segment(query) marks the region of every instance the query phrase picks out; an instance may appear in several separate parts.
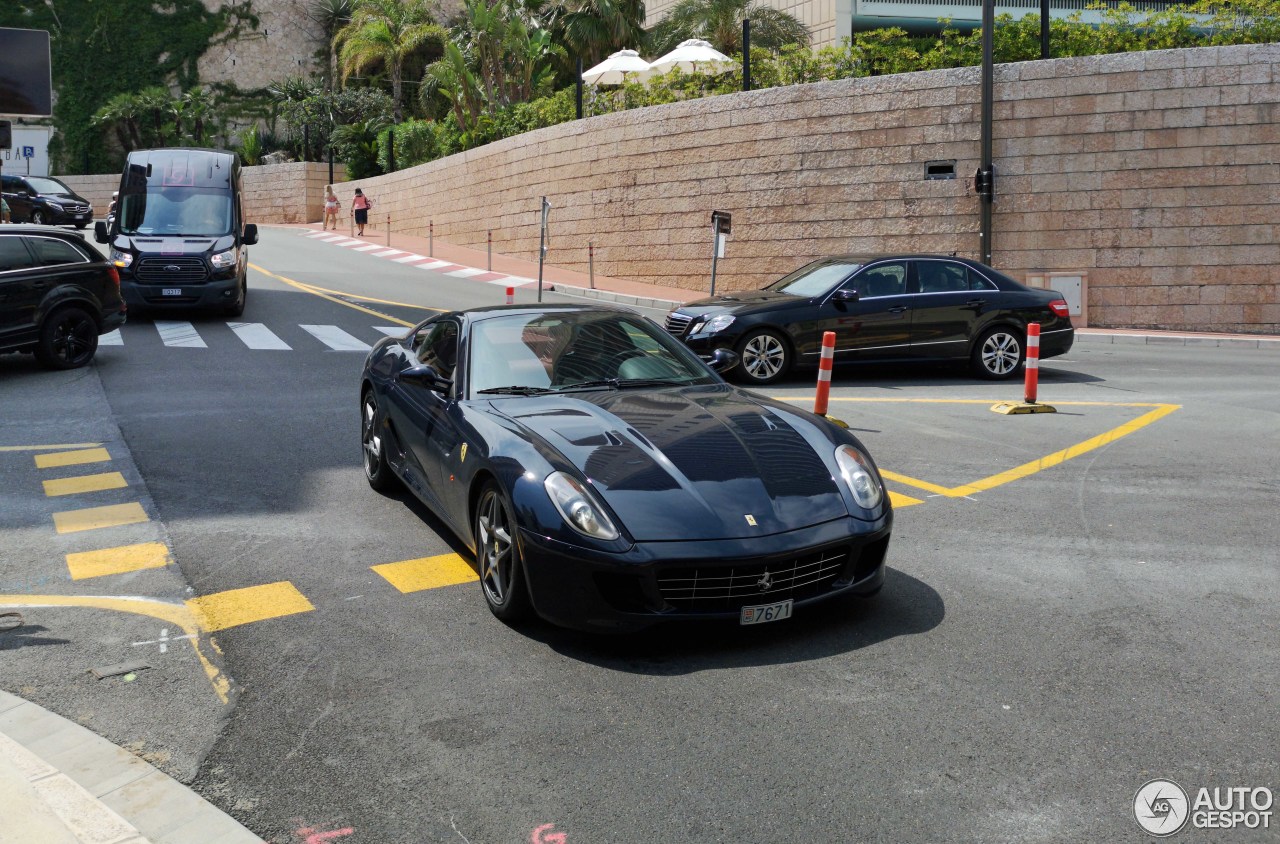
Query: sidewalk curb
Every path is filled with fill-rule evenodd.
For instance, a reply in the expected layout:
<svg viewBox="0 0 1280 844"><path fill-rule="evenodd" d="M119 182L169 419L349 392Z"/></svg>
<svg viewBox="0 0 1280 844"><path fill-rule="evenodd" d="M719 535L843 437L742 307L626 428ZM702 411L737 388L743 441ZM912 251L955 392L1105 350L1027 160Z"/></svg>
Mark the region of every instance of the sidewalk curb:
<svg viewBox="0 0 1280 844"><path fill-rule="evenodd" d="M82 726L12 694L0 690L0 783L20 776L28 786L16 794L6 789L0 796L0 815L10 823L15 816L26 829L56 829L55 822L67 830L67 841L116 844L262 844L262 840L202 797L137 757Z"/></svg>

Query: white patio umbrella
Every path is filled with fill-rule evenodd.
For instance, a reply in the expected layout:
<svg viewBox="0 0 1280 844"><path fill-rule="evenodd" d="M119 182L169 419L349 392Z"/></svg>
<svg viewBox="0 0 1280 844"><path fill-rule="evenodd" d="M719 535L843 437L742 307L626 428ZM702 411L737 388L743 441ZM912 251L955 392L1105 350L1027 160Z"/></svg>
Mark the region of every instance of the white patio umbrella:
<svg viewBox="0 0 1280 844"><path fill-rule="evenodd" d="M649 65L635 50L625 49L610 55L607 59L582 73L583 83L595 85L621 85L626 83L628 75L633 75L637 80L649 69Z"/></svg>
<svg viewBox="0 0 1280 844"><path fill-rule="evenodd" d="M668 73L673 67L678 67L684 72L714 74L725 72L734 68L736 63L729 57L718 51L707 40L691 39L681 43L672 51L650 63L650 75Z"/></svg>

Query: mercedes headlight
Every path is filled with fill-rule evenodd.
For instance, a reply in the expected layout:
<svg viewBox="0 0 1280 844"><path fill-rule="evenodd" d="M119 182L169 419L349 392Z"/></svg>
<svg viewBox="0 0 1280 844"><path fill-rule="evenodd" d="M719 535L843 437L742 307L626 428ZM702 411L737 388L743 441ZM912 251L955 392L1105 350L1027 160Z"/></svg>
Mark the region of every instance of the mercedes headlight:
<svg viewBox="0 0 1280 844"><path fill-rule="evenodd" d="M212 255L210 259L212 266L216 269L227 269L235 266L237 262L237 253L235 249L231 249L223 252Z"/></svg>
<svg viewBox="0 0 1280 844"><path fill-rule="evenodd" d="M111 263L120 268L126 268L132 265L134 257L131 253L119 250L113 247L110 251L109 255L109 259Z"/></svg>
<svg viewBox="0 0 1280 844"><path fill-rule="evenodd" d="M562 472L557 471L549 475L543 483L548 494L565 521L577 531L587 536L603 540L612 540L618 538L618 532L600 505L595 502L593 497L581 483L574 478Z"/></svg>
<svg viewBox="0 0 1280 844"><path fill-rule="evenodd" d="M716 333L724 330L730 326L734 321L735 317L731 314L721 314L713 317L701 324L696 328L695 333L706 334Z"/></svg>
<svg viewBox="0 0 1280 844"><path fill-rule="evenodd" d="M881 504L883 497L882 487L873 471L870 459L856 448L846 444L837 448L834 455L844 481L857 504L867 510L874 510Z"/></svg>

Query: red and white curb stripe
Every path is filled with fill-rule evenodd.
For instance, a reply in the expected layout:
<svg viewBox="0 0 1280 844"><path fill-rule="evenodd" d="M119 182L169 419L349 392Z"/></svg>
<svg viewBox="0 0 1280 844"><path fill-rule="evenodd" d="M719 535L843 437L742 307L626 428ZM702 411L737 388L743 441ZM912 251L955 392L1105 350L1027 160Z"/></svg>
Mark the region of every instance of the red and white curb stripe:
<svg viewBox="0 0 1280 844"><path fill-rule="evenodd" d="M324 231L319 232L309 231L303 236L381 258L420 269L439 272L445 275L508 287L521 287L536 284L536 279L516 276L458 264L387 247L381 244L372 244L367 241Z"/></svg>

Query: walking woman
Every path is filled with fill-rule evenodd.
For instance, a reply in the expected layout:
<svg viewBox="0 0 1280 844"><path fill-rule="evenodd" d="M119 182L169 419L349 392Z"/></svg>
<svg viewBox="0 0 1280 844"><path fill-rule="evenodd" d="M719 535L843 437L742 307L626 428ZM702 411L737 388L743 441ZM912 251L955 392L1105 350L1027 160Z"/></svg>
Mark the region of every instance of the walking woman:
<svg viewBox="0 0 1280 844"><path fill-rule="evenodd" d="M356 188L351 206L355 223L358 229L357 236L363 236L365 227L368 221L368 212L372 205L372 201L365 196L360 188Z"/></svg>
<svg viewBox="0 0 1280 844"><path fill-rule="evenodd" d="M338 213L340 209L340 203L331 185L327 185L324 203L324 229L328 231L330 222L336 232L338 222Z"/></svg>

